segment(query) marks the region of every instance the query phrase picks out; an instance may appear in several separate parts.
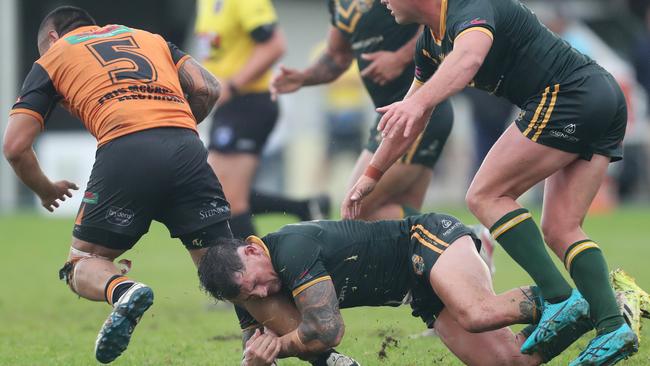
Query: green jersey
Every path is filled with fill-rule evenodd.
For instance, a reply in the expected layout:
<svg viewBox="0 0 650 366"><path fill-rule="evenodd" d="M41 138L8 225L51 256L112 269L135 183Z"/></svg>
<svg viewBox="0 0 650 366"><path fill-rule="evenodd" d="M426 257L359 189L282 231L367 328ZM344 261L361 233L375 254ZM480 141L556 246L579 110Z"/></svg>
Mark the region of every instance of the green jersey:
<svg viewBox="0 0 650 366"><path fill-rule="evenodd" d="M331 18L331 24L338 29L351 46L358 64L359 70L362 70L372 62L361 58L361 54L381 51L396 51L418 34L419 25L398 25L385 6L381 4L379 0L329 0L329 7ZM401 100L408 90L413 80L414 64L406 65L401 75L383 86L378 84L367 78L363 78L364 84L369 93L374 104L378 107L387 105Z"/></svg>
<svg viewBox="0 0 650 366"><path fill-rule="evenodd" d="M430 78L444 59L453 49L455 40L462 34L469 31L481 31L493 38L493 45L476 75L470 85L508 99L513 103L521 107L528 98L537 94L547 86L562 82L578 70L595 62L575 49L544 26L528 8L517 0L442 0L440 29L433 31L427 27L421 36L416 47L416 80L424 82Z"/></svg>
<svg viewBox="0 0 650 366"><path fill-rule="evenodd" d="M417 305L414 309L416 315L435 312L436 306L429 306L436 297L429 283L429 274L437 259L452 242L464 235L473 235L471 231L453 216L430 213L409 217L403 220L368 222L347 220L343 221L314 221L284 226L278 231L262 238L258 243L266 248L285 292L295 296L320 281L332 280L341 308L360 306L399 306L410 290Z"/></svg>
<svg viewBox="0 0 650 366"><path fill-rule="evenodd" d="M347 221L314 221L289 225L261 239L269 251L275 270L280 276L284 290L295 296L307 288L321 281L331 279L334 284L341 308L358 306L399 305L409 290L408 228L400 221L384 221L373 223L345 220Z"/></svg>

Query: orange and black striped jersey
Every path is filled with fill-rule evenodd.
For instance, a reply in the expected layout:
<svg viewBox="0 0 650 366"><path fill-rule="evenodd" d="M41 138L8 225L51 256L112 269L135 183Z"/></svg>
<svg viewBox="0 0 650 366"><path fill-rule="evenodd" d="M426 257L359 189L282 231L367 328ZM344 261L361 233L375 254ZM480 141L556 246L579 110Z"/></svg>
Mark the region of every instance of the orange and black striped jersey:
<svg viewBox="0 0 650 366"><path fill-rule="evenodd" d="M82 121L87 129L97 140L100 145L118 137L138 131L160 127L181 127L196 131L196 122L181 87L177 70L189 56L158 35L120 25L108 25L103 27L95 26L80 27L66 34L35 62L23 85L18 101L13 106L11 114L24 113L34 116L44 125L53 106L59 101L71 113Z"/></svg>

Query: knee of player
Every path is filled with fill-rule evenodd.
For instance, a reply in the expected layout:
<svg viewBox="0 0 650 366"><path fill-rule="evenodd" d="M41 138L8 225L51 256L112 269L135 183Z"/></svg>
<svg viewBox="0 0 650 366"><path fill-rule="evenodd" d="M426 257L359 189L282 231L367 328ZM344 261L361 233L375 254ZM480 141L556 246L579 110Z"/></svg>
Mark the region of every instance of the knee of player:
<svg viewBox="0 0 650 366"><path fill-rule="evenodd" d="M545 242L552 247L556 244L562 244L562 235L566 235L566 234L570 229L569 225L553 218L542 218L540 226L541 231Z"/></svg>
<svg viewBox="0 0 650 366"><path fill-rule="evenodd" d="M461 326L465 331L472 333L480 333L485 331L490 330L490 326L492 322L491 315L484 312L479 309L470 307L468 309L460 311L456 316L456 320Z"/></svg>
<svg viewBox="0 0 650 366"><path fill-rule="evenodd" d="M471 185L466 194L465 199L466 204L470 211L476 213L484 202L482 195L478 189L474 188L474 185Z"/></svg>

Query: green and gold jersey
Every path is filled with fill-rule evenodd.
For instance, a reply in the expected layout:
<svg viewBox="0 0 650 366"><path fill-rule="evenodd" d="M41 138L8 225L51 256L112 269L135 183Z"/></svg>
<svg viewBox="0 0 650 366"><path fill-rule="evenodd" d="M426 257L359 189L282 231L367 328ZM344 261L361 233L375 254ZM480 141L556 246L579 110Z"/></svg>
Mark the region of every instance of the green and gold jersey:
<svg viewBox="0 0 650 366"><path fill-rule="evenodd" d="M270 26L277 22L276 12L270 0L198 0L197 5L197 19L195 27L195 31L201 43L210 43L204 46L209 50L204 55L203 65L220 79L229 79L238 72L249 61L255 45L255 41L250 33L261 27ZM241 88L242 92L267 92L271 76L270 69L260 78Z"/></svg>
<svg viewBox="0 0 650 366"><path fill-rule="evenodd" d="M288 225L256 242L267 248L275 270L280 277L285 291L295 296L316 283L326 280L333 281L341 308L360 306L399 305L409 290L411 277L409 247L409 229L407 220L395 221L381 221L371 223L348 220L344 221L314 221Z"/></svg>
<svg viewBox="0 0 650 366"><path fill-rule="evenodd" d="M433 30L426 27L416 46L416 79L421 82L428 80L443 60L453 49L455 40L465 32L478 31L484 32L493 39L492 47L470 86L507 98L513 103L521 107L525 100L543 90L546 86L560 83L578 70L595 62L581 53L544 26L528 8L517 0L442 0L440 28Z"/></svg>
<svg viewBox="0 0 650 366"><path fill-rule="evenodd" d="M377 0L329 0L329 7L331 18L331 24L339 30L351 46L360 70L364 69L370 62L361 58L361 54L381 51L393 51L397 50L414 37L419 29L419 25L398 25L386 7ZM408 90L413 79L414 65L408 65L400 76L383 87L364 77L363 81L375 106L380 107L401 100Z"/></svg>

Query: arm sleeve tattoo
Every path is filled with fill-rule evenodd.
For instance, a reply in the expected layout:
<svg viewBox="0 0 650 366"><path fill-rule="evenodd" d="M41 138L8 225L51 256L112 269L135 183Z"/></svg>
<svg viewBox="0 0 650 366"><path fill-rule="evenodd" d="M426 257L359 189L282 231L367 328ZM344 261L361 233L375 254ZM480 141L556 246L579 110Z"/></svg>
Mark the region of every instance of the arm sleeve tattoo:
<svg viewBox="0 0 650 366"><path fill-rule="evenodd" d="M183 91L185 94L192 112L198 124L205 119L215 105L220 93L220 85L216 78L193 59L189 59L183 63L179 70L179 78Z"/></svg>
<svg viewBox="0 0 650 366"><path fill-rule="evenodd" d="M325 348L333 347L339 343L344 333L344 324L339 310L337 297L332 281L323 281L315 284L302 292L295 297L295 302L298 309L301 312L303 319L298 329L298 336L303 344L308 345L309 343L316 342Z"/></svg>

